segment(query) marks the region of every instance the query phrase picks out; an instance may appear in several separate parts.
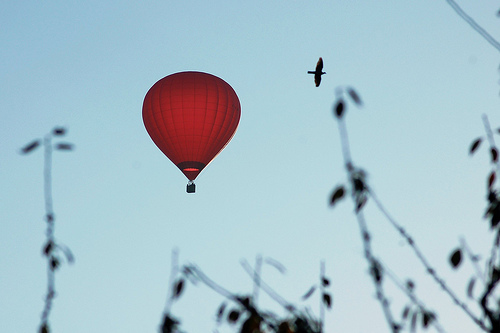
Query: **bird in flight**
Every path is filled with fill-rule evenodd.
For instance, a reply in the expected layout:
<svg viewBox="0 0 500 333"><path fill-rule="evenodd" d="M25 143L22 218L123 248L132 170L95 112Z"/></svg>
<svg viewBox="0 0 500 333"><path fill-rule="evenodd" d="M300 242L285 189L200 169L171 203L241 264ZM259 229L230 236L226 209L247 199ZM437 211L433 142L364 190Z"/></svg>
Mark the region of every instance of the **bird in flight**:
<svg viewBox="0 0 500 333"><path fill-rule="evenodd" d="M308 71L308 74L314 74L314 79L316 87L320 87L319 86L321 82L321 76L327 73L322 71L323 67L323 61L322 57L320 57L317 63L315 71Z"/></svg>

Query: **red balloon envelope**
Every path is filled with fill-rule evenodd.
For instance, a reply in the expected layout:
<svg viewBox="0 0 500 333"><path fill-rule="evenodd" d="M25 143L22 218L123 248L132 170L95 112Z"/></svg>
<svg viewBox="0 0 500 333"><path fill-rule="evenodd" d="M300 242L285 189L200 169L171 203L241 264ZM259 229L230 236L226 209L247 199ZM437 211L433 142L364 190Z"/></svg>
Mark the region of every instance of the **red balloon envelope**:
<svg viewBox="0 0 500 333"><path fill-rule="evenodd" d="M230 85L223 80L213 75L200 72L180 72L165 77L154 84L147 93L144 100L142 114L145 127L151 138L158 147L183 173L192 182L198 175L216 156L227 144L233 136L237 128L241 113L240 102L235 92Z"/></svg>

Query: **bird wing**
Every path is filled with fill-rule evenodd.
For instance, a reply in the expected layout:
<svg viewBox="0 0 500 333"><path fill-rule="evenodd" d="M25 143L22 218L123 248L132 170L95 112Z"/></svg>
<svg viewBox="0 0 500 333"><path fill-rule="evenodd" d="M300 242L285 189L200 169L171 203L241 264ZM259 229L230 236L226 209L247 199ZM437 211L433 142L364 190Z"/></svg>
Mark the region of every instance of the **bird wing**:
<svg viewBox="0 0 500 333"><path fill-rule="evenodd" d="M323 68L323 61L322 57L320 57L317 63L316 70L317 72L321 72Z"/></svg>
<svg viewBox="0 0 500 333"><path fill-rule="evenodd" d="M315 83L316 87L320 87L319 86L321 82L321 74L316 73L314 79L315 79Z"/></svg>

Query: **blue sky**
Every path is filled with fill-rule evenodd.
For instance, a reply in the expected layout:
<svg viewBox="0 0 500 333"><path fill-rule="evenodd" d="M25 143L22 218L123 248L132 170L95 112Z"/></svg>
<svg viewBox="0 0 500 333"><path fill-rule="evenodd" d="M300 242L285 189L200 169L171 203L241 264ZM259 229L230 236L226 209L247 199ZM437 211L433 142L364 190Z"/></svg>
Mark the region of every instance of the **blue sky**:
<svg viewBox="0 0 500 333"><path fill-rule="evenodd" d="M50 320L54 332L156 332L167 293L171 250L179 248L181 262L195 262L213 279L234 292L251 292L252 283L238 262L244 258L252 262L257 254L272 257L288 267L285 277L266 265L262 277L289 301L296 303L318 276L322 259L333 284L334 307L325 320L327 332L387 332L368 274L351 203L345 202L332 211L327 204L330 191L345 179L337 127L331 111L337 86L353 85L365 102L362 110L348 109L347 120L354 161L368 172L370 184L391 212L408 230L443 277L465 299L465 288L473 268L466 266L453 273L446 260L463 235L477 252L485 253L490 243L484 212L485 177L490 169L485 147L472 159L467 153L470 142L484 133L481 115L486 113L493 127L500 127L498 52L455 14L445 1L419 1L253 1L146 1L136 2L18 1L3 5L0 15L0 109L2 113L0 151L0 321L4 332L34 332L38 326L46 284L45 263L40 255L45 233L41 150L25 157L18 154L20 146L60 125L68 128L67 140L77 145L73 152L54 154L53 191L57 239L71 248L77 260L73 266L64 265L57 275L57 296ZM204 71L221 77L232 86L240 98L242 114L238 131L226 149L197 177L197 194L185 194L186 178L155 146L144 129L141 116L142 102L147 90L161 77L184 70ZM437 311L442 325L449 332L479 332L427 277L406 245L369 202L366 212L376 252L403 279L413 277L419 294L428 307ZM214 312L222 299L204 287L189 287L172 311L182 319L187 332L211 331L214 326ZM498 2L463 0L458 3L498 40ZM323 57L327 74L318 89L307 71L313 69L319 56ZM387 286L395 310L406 300ZM261 303L279 312L279 307L262 296ZM317 311L317 299L307 304Z"/></svg>

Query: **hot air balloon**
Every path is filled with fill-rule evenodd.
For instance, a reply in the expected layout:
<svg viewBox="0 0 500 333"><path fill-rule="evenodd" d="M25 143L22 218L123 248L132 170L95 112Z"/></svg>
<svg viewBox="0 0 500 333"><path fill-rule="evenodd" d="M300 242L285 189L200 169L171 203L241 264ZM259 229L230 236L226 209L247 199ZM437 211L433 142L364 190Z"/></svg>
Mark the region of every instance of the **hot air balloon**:
<svg viewBox="0 0 500 333"><path fill-rule="evenodd" d="M162 78L151 87L145 97L142 110L143 122L148 133L155 144L182 172L188 178L187 193L195 193L194 181L201 171L217 156L233 137L238 126L241 113L240 102L233 88L223 80L211 74L200 72L189 71L176 73Z"/></svg>

